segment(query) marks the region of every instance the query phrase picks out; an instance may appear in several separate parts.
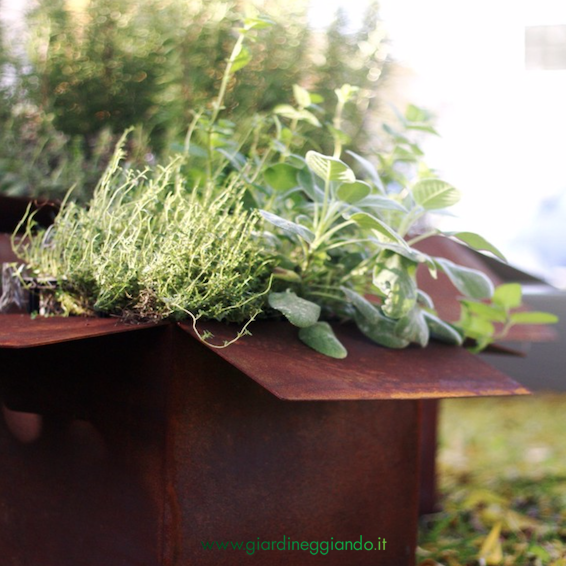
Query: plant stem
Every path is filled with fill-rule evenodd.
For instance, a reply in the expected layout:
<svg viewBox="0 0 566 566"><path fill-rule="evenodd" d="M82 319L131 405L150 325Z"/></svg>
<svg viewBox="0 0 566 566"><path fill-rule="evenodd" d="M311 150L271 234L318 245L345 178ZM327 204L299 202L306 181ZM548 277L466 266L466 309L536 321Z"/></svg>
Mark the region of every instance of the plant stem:
<svg viewBox="0 0 566 566"><path fill-rule="evenodd" d="M240 33L238 38L233 48L223 75L218 95L214 103L211 117L207 132L207 148L208 152L207 165L207 176L209 184L212 182L212 151L213 153L212 137L214 126L223 104L229 82L232 75L232 67L238 56L242 50L245 37L245 33ZM248 29L244 27L244 32Z"/></svg>
<svg viewBox="0 0 566 566"><path fill-rule="evenodd" d="M340 132L342 123L342 117L345 101L340 99L339 98L337 105L335 115L333 121L333 126L337 132ZM335 132L334 137L335 146L334 149L333 157L339 159L341 154L342 148L342 143L337 134Z"/></svg>
<svg viewBox="0 0 566 566"><path fill-rule="evenodd" d="M415 237L408 241L407 243L409 246L413 246L415 244L439 233L438 230L433 230L426 232Z"/></svg>

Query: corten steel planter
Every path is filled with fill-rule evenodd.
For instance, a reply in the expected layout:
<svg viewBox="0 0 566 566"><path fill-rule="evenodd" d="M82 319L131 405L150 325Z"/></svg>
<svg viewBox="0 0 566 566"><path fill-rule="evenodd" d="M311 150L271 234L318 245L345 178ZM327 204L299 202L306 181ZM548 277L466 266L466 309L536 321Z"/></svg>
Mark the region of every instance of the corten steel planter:
<svg viewBox="0 0 566 566"><path fill-rule="evenodd" d="M181 324L125 325L113 319L41 318L13 314L0 316L0 397L6 422L0 422L0 551L2 565L57 566L317 565L414 565L421 463L421 436L428 423L423 400L447 397L524 394L528 391L465 350L439 344L399 351L379 348L349 326L335 328L350 355L344 360L333 360L310 350L297 340L295 329L283 322L254 323L252 333L226 349L214 350L196 339L189 326ZM388 541L382 550L334 550L322 555L303 550L256 550L252 556L244 550L248 542L281 541L290 541ZM242 550L204 549L202 542L245 542ZM218 341L232 337L236 329L218 324L209 326ZM31 423L32 432L26 436L25 427Z"/></svg>
<svg viewBox="0 0 566 566"><path fill-rule="evenodd" d="M26 315L2 315L0 332L1 396L9 410L43 415L39 439L26 445L13 437L5 425L1 425L0 493L0 552L8 564L55 566L296 564L414 565L419 484L419 446L421 398L521 394L527 391L465 350L438 344L399 352L377 347L351 328L336 329L351 355L344 360L333 360L309 350L296 339L294 329L283 322L256 323L250 336L225 349L213 351L198 341L184 324L127 326L110 319L31 319ZM284 538L296 541L387 540L385 551L335 551L322 556L303 551L260 551L251 556L242 551L203 549L201 541L279 541ZM219 324L211 327L218 339L227 338L234 330Z"/></svg>

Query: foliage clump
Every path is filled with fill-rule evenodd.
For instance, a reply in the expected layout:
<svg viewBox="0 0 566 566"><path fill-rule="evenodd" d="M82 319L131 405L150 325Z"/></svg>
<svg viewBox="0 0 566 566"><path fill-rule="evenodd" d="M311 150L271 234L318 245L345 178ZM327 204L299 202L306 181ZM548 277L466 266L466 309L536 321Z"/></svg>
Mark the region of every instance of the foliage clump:
<svg viewBox="0 0 566 566"><path fill-rule="evenodd" d="M29 234L30 238L16 245L17 253L32 267L35 277L53 277L59 282L58 299L66 314L108 314L141 320L157 320L168 317L182 318L187 317L243 322L252 319L261 311L264 296L270 285L270 261L260 238L261 222L258 214L244 210L241 197L243 187L236 181L228 181L226 186L214 193L189 190L179 179L177 162L151 171L124 170L118 165L123 152L118 152L101 180L88 207L84 208L72 202L65 202L53 226L40 235ZM28 231L34 224L28 223Z"/></svg>
<svg viewBox="0 0 566 566"><path fill-rule="evenodd" d="M0 112L5 127L0 130L0 190L10 194L62 198L72 182L78 185L73 198L87 202L121 132L133 125L139 128L135 143L129 142L128 160L139 164L162 162L181 148L187 122L192 119L195 109L208 104L215 96L222 77L222 68L232 49L235 26L239 23L241 5L235 0L86 0L80 3L63 0L38 0L25 17L25 33L0 36ZM271 26L263 31L261 41L247 44L240 60L246 63L237 81L229 80L225 107L244 124L256 112L264 112L287 101L295 83L314 85L328 99L321 106L331 107L334 88L346 82L361 86L358 103L348 109L348 134L360 145L367 141L365 125L379 107L378 85L382 84L389 65L387 43L376 2L370 3L363 27L354 33L338 15L330 32L314 30L308 16L309 0L282 3L271 0L252 1L270 16ZM309 133L323 150L327 140L315 127Z"/></svg>
<svg viewBox="0 0 566 566"><path fill-rule="evenodd" d="M521 302L520 289L505 286L494 293L493 284L484 273L423 252L415 245L432 235L455 239L473 249L486 250L501 257L500 252L480 235L468 232L444 232L428 225L427 217L459 201L461 193L424 164L417 137L423 133L436 134L425 111L413 105L398 117L398 126L383 125L387 142L368 158L351 151L344 152L343 122L347 105L357 100L359 89L347 84L335 90L336 108L330 121L319 106L320 97L295 84L293 90L294 104L278 105L270 115L256 116L243 129L221 116L233 76L251 62L245 42L272 23L260 16L245 18L227 64L215 100L194 114L178 158L165 167L155 166L145 171L118 168L123 153L118 151L101 181L87 210L66 202L54 227L41 237L32 235L16 252L40 275L58 279L63 308L69 312L99 312L143 319L189 316L195 325L198 318L248 322L260 315L281 314L299 329L299 338L315 350L339 359L348 355L327 321L352 321L372 342L395 349L415 344L425 347L432 337L458 346L471 337L481 349L499 336L496 324L547 323L557 320L553 315L532 312L528 317L512 312ZM430 297L418 287L417 270L427 270L434 279L443 272L462 296L464 311L459 322L441 320ZM316 128L333 147L332 156L312 149L303 154L303 129ZM260 220L265 222L266 231L261 235Z"/></svg>

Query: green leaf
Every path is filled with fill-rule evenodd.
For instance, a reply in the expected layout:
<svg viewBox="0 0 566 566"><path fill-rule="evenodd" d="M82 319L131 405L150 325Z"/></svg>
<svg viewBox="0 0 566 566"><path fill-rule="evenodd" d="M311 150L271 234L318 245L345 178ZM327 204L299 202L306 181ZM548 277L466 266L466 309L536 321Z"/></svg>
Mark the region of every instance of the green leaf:
<svg viewBox="0 0 566 566"><path fill-rule="evenodd" d="M235 73L244 67L249 64L252 58L250 53L248 49L243 45L242 48L232 63L231 72Z"/></svg>
<svg viewBox="0 0 566 566"><path fill-rule="evenodd" d="M273 110L274 113L282 116L289 119L300 119L300 112L289 104L282 104L276 106Z"/></svg>
<svg viewBox="0 0 566 566"><path fill-rule="evenodd" d="M497 305L498 305L507 311L514 308L520 307L522 303L522 286L518 283L509 283L500 285L495 289L492 300Z"/></svg>
<svg viewBox="0 0 566 566"><path fill-rule="evenodd" d="M304 120L312 125L317 127L321 127L321 124L317 117L311 112L307 110L303 109L304 110L300 110L299 115L298 114L300 120Z"/></svg>
<svg viewBox="0 0 566 566"><path fill-rule="evenodd" d="M491 280L484 274L476 270L457 265L447 259L441 258L433 258L436 264L449 278L455 287L466 296L475 299L482 299L489 298L493 295L494 289Z"/></svg>
<svg viewBox="0 0 566 566"><path fill-rule="evenodd" d="M383 249L390 250L414 262L421 263L426 263L430 267L431 263L436 270L436 267L431 257L415 248L411 248L403 241L397 244L395 243L383 242L377 239L370 238L375 244Z"/></svg>
<svg viewBox="0 0 566 566"><path fill-rule="evenodd" d="M410 163L416 163L418 160L415 152L398 145L395 148L393 152L393 157L395 161Z"/></svg>
<svg viewBox="0 0 566 566"><path fill-rule="evenodd" d="M406 109L405 114L405 119L410 122L427 122L430 118L430 114L425 109L418 107L413 104L409 104Z"/></svg>
<svg viewBox="0 0 566 566"><path fill-rule="evenodd" d="M356 222L360 228L373 230L386 237L387 242L396 243L402 246L406 247L406 244L399 234L398 234L384 222L380 220L376 217L365 212L357 212L347 217Z"/></svg>
<svg viewBox="0 0 566 566"><path fill-rule="evenodd" d="M232 165L237 171L241 171L246 164L246 159L244 155L239 152L230 152L223 148L217 148L215 151L223 155Z"/></svg>
<svg viewBox="0 0 566 566"><path fill-rule="evenodd" d="M318 322L310 327L302 328L299 332L299 339L316 351L333 358L342 359L347 356L347 351L337 338L334 333L330 325L326 322Z"/></svg>
<svg viewBox="0 0 566 566"><path fill-rule="evenodd" d="M351 137L347 133L342 130L338 129L328 123L326 126L328 131L329 131L334 139L338 141L343 145L349 145L352 141Z"/></svg>
<svg viewBox="0 0 566 566"><path fill-rule="evenodd" d="M351 151L347 150L346 153L353 157L362 167L369 176L370 179L379 190L381 193L385 193L385 189L377 171L376 167L368 160L361 156Z"/></svg>
<svg viewBox="0 0 566 566"><path fill-rule="evenodd" d="M362 200L370 194L371 190L370 186L368 184L361 181L356 181L352 183L343 183L337 188L336 196L341 200L347 203L352 204Z"/></svg>
<svg viewBox="0 0 566 566"><path fill-rule="evenodd" d="M271 307L280 312L294 325L303 328L314 325L318 320L321 311L320 307L316 304L299 297L293 292L288 291L279 293L273 292L268 295L268 302Z"/></svg>
<svg viewBox="0 0 566 566"><path fill-rule="evenodd" d="M426 210L430 210L439 209L451 206L457 203L460 199L460 192L456 189L444 181L437 179L424 179L417 182L413 187L412 192L415 202L421 206Z"/></svg>
<svg viewBox="0 0 566 566"><path fill-rule="evenodd" d="M487 338L492 338L495 332L495 327L491 322L482 318L475 316L468 316L463 323L461 322L460 324L466 336L477 340L481 340Z"/></svg>
<svg viewBox="0 0 566 566"><path fill-rule="evenodd" d="M558 322L558 317L551 313L545 312L534 311L530 312L520 312L512 314L510 318L513 324L553 324Z"/></svg>
<svg viewBox="0 0 566 566"><path fill-rule="evenodd" d="M467 300L461 300L460 302L465 305L469 312L492 322L505 322L507 319L507 314L504 308L498 306L494 306L479 302Z"/></svg>
<svg viewBox="0 0 566 566"><path fill-rule="evenodd" d="M263 210L259 211L265 220L278 227L288 234L297 235L309 243L313 242L315 238L315 234L307 228L299 224L287 220L270 212Z"/></svg>
<svg viewBox="0 0 566 566"><path fill-rule="evenodd" d="M295 271L278 266L273 269L273 277L276 279L282 280L295 283L301 283L301 278Z"/></svg>
<svg viewBox="0 0 566 566"><path fill-rule="evenodd" d="M385 347L398 348L405 348L409 343L409 341L395 334L395 326L398 321L388 318L382 314L377 306L373 304L360 294L348 288L342 287L342 290L351 304L353 305L356 310L354 319L361 332L373 341Z"/></svg>
<svg viewBox="0 0 566 566"><path fill-rule="evenodd" d="M270 186L279 191L286 191L296 187L298 183L297 180L298 169L285 163L278 163L280 164L273 165L267 168L264 172L265 179Z"/></svg>
<svg viewBox="0 0 566 566"><path fill-rule="evenodd" d="M369 195L362 200L358 202L358 207L365 208L374 208L380 210L384 210L397 211L407 213L407 209L403 205L389 197L377 195Z"/></svg>
<svg viewBox="0 0 566 566"><path fill-rule="evenodd" d="M259 30L268 28L274 25L274 22L270 19L264 16L259 16L255 17L248 17L244 19L244 25L246 29L257 29Z"/></svg>
<svg viewBox="0 0 566 566"><path fill-rule="evenodd" d="M310 95L308 91L302 87L294 83L293 88L293 93L295 100L297 104L300 108L306 108L311 105L311 99Z"/></svg>
<svg viewBox="0 0 566 566"><path fill-rule="evenodd" d="M340 288L344 293L349 301L368 322L372 324L378 324L384 317L379 311L377 307L360 294L350 289L343 287Z"/></svg>
<svg viewBox="0 0 566 566"><path fill-rule="evenodd" d="M374 267L373 279L373 283L380 293L385 299L381 308L384 314L391 318L397 319L406 315L415 306L417 298L417 288L415 280L415 276L417 264L398 254L391 252L387 252L388 256Z"/></svg>
<svg viewBox="0 0 566 566"><path fill-rule="evenodd" d="M316 184L313 173L311 171L308 167L304 167L304 168L300 170L297 176L298 181L300 186L310 199L314 202L322 202L324 199L324 193L321 189L316 186Z"/></svg>
<svg viewBox="0 0 566 566"><path fill-rule="evenodd" d="M429 328L424 318L423 313L420 308L415 306L406 315L399 319L395 326L395 334L401 338L417 343L422 347L426 347L429 339Z"/></svg>
<svg viewBox="0 0 566 566"><path fill-rule="evenodd" d="M275 107L273 111L274 113L285 117L292 120L302 120L307 122L315 126L320 127L321 125L319 121L314 114L307 110L303 109L298 110L289 105L283 104Z"/></svg>
<svg viewBox="0 0 566 566"><path fill-rule="evenodd" d="M321 178L326 182L332 181L351 182L355 182L355 177L353 172L345 163L338 159L321 154L312 150L306 153L306 162L315 174Z"/></svg>
<svg viewBox="0 0 566 566"><path fill-rule="evenodd" d="M438 136L440 135L433 127L427 124L423 123L412 123L406 125L406 129L409 130L413 130L422 131Z"/></svg>
<svg viewBox="0 0 566 566"><path fill-rule="evenodd" d="M462 336L460 334L455 328L435 315L426 311L423 311L423 315L426 322L433 337L441 341L460 346L463 342Z"/></svg>
<svg viewBox="0 0 566 566"><path fill-rule="evenodd" d="M335 93L339 101L343 104L347 103L359 90L359 87L348 84L343 84L339 89L335 89Z"/></svg>
<svg viewBox="0 0 566 566"><path fill-rule="evenodd" d="M356 311L354 319L360 331L367 337L379 345L390 348L400 349L404 348L411 343L407 340L395 335L395 327L396 321L383 317L380 318L376 321L372 321L365 317L360 311Z"/></svg>
<svg viewBox="0 0 566 566"><path fill-rule="evenodd" d="M468 232L444 232L445 235L454 237L463 242L473 249L481 251L487 251L504 261L507 261L504 255L494 246L484 238L476 233Z"/></svg>

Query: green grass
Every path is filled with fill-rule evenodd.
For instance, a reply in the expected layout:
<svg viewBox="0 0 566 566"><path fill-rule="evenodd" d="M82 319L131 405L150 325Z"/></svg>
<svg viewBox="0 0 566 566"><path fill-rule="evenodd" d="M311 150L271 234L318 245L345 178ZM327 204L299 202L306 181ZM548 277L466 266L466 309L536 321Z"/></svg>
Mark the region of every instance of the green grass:
<svg viewBox="0 0 566 566"><path fill-rule="evenodd" d="M442 512L422 518L417 563L424 566L505 565L566 566L566 394L547 394L530 397L451 400L442 402L438 462Z"/></svg>

